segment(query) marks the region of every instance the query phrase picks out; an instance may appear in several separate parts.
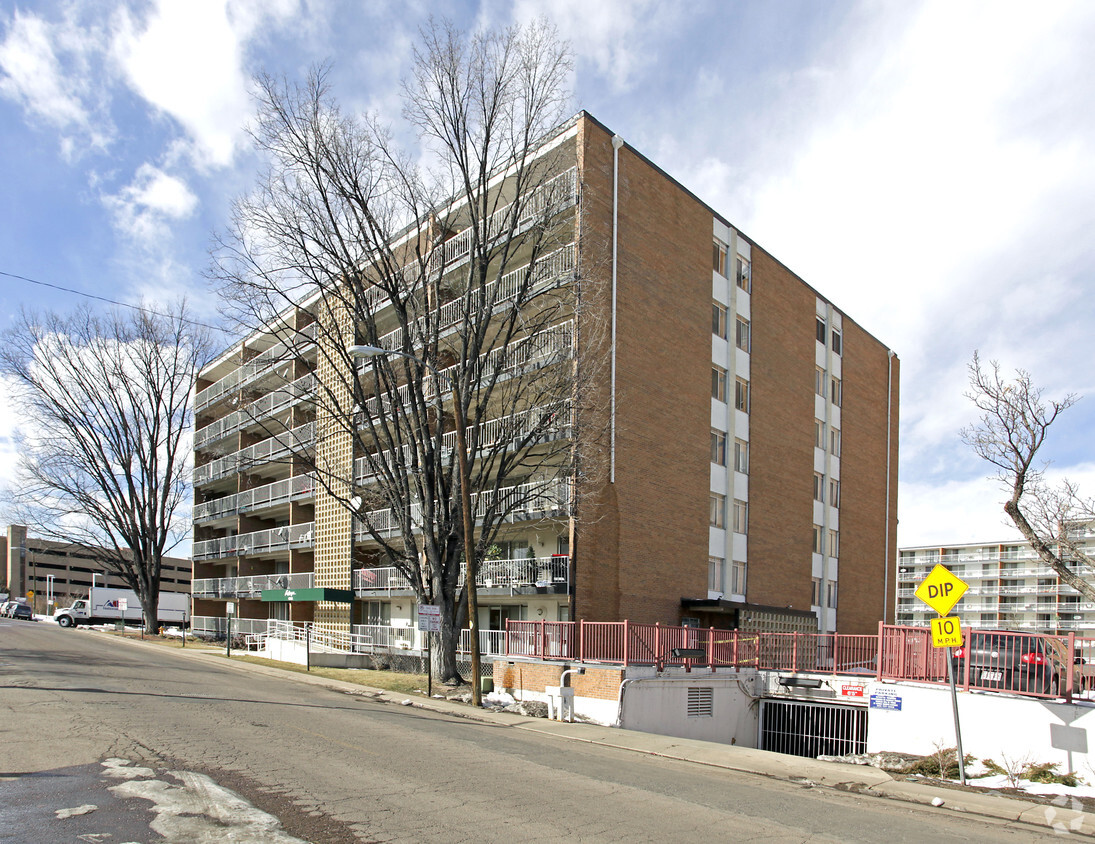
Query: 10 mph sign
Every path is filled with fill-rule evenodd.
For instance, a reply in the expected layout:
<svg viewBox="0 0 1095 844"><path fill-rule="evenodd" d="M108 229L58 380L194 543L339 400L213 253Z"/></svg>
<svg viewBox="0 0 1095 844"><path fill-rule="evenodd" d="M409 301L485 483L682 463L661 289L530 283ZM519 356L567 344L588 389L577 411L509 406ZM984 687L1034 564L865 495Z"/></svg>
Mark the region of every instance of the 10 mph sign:
<svg viewBox="0 0 1095 844"><path fill-rule="evenodd" d="M932 608L941 616L947 615L968 589L968 585L939 563L938 563L915 591L915 596Z"/></svg>

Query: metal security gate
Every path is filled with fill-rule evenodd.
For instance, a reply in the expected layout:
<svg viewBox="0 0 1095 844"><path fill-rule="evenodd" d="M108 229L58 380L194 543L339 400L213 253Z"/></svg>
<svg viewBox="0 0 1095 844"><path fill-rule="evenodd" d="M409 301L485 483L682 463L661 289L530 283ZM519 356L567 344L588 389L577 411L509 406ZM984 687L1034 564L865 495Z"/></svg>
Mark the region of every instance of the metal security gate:
<svg viewBox="0 0 1095 844"><path fill-rule="evenodd" d="M866 753L868 713L866 707L788 700L762 699L760 715L760 749L813 758L823 755L836 756Z"/></svg>

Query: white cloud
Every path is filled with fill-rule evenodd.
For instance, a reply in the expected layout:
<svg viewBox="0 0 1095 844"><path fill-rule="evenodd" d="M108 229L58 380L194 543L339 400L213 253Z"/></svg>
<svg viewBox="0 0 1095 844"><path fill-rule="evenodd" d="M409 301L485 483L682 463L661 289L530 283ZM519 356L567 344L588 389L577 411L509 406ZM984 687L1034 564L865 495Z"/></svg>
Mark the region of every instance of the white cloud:
<svg viewBox="0 0 1095 844"><path fill-rule="evenodd" d="M569 41L578 59L591 62L618 92L631 88L639 71L659 61L658 40L688 17L687 10L675 4L645 0L601 0L593 4L586 0L517 0L512 9L513 20L522 23L544 16L557 27L561 36Z"/></svg>
<svg viewBox="0 0 1095 844"><path fill-rule="evenodd" d="M195 164L225 166L232 161L249 108L240 37L231 24L226 0L196 4L169 0L159 0L145 22L135 20L126 8L118 13L112 50L130 86L149 103L178 121L192 140Z"/></svg>
<svg viewBox="0 0 1095 844"><path fill-rule="evenodd" d="M109 143L113 130L108 120L99 116L88 70L90 59L101 49L102 39L99 30L82 28L69 18L57 23L49 23L37 16L16 11L0 48L0 94L19 103L31 114L62 131L62 152L66 159L74 157L84 143L101 149ZM81 136L79 144L71 133Z"/></svg>
<svg viewBox="0 0 1095 844"><path fill-rule="evenodd" d="M131 239L151 246L167 238L170 232L168 227L171 222L189 217L197 207L197 198L180 178L170 175L151 165L145 163L138 170L133 182L114 195L103 196L104 206L113 213L116 227Z"/></svg>

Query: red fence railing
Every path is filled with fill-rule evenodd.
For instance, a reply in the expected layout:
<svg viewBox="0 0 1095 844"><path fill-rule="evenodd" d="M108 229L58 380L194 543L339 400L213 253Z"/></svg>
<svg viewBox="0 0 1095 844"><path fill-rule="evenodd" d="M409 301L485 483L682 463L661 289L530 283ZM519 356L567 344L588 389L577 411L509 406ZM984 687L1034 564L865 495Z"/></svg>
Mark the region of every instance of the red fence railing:
<svg viewBox="0 0 1095 844"><path fill-rule="evenodd" d="M930 629L879 624L879 634L768 633L624 622L587 622L506 621L505 655L582 662L595 662L627 666L748 667L769 670L871 676L881 680L903 680L937 684L948 682L947 649L933 647ZM969 629L963 630L965 647L953 653L957 684L964 690L1000 690L1041 697L1071 697L1095 690L1095 638ZM685 656L674 656L674 651L688 651Z"/></svg>

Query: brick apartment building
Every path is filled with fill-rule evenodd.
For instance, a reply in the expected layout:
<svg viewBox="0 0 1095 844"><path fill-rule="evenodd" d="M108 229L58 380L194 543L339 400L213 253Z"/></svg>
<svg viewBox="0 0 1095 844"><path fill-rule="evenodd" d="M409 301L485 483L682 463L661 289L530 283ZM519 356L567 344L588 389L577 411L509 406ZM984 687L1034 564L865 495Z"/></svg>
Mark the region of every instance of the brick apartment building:
<svg viewBox="0 0 1095 844"><path fill-rule="evenodd" d="M575 347L575 358L603 357L593 389L603 416L605 472L576 475L559 505L513 520L496 543L496 557L479 572L480 630L501 630L506 619L621 620L767 630L873 632L884 615L892 622L895 588L899 361L890 350L772 256L589 115L581 112L551 139L551 148L565 157L554 186L564 201L554 224L568 239L555 283L572 297L571 309L555 328ZM242 630L252 629L272 618L402 630L411 641L415 612L413 593L396 572L369 566L369 537L354 534L352 562L349 515L329 503L292 452L301 437L277 438L294 429L321 443L325 422L314 406L315 385L327 376L305 306L281 319L296 332L292 360L273 333L257 332L228 350L202 373L197 396L194 571L195 627L222 630L226 600L236 601ZM262 600L262 593L275 588L310 589L319 602ZM348 615L330 611L326 588L353 594Z"/></svg>
<svg viewBox="0 0 1095 844"><path fill-rule="evenodd" d="M0 552L5 562L6 588L13 597L26 597L28 592L34 592L33 604L37 613L48 613L47 602L51 597L55 606L68 606L71 599L86 595L93 585L124 589L129 587L118 575L105 572L101 563L103 550L75 543L46 540L29 536L27 526L10 525L5 536L0 534ZM189 559L165 557L162 562L160 586L164 592L190 592L192 563Z"/></svg>

